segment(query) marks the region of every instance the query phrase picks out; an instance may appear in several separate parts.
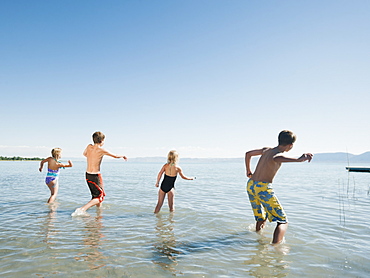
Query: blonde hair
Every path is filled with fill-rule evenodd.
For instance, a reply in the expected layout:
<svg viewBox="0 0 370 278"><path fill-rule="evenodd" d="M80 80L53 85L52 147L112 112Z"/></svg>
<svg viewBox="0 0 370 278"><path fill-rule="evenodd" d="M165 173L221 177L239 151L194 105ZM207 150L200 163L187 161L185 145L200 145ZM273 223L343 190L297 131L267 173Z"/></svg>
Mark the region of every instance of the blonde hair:
<svg viewBox="0 0 370 278"><path fill-rule="evenodd" d="M178 157L179 155L176 150L171 150L168 154L167 160L168 164L177 164L177 163L179 159Z"/></svg>
<svg viewBox="0 0 370 278"><path fill-rule="evenodd" d="M61 158L61 154L62 150L61 148L53 148L51 152L53 158L57 159Z"/></svg>

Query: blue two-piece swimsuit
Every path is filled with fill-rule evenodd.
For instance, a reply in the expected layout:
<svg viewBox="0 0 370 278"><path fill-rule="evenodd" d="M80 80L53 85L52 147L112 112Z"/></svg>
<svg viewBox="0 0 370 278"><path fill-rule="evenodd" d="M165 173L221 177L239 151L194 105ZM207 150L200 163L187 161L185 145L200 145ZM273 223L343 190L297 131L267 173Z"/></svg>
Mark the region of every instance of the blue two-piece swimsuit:
<svg viewBox="0 0 370 278"><path fill-rule="evenodd" d="M47 185L51 182L57 179L58 179L59 173L59 169L55 170L48 169L47 175L45 181L45 182ZM53 188L55 186L54 184Z"/></svg>

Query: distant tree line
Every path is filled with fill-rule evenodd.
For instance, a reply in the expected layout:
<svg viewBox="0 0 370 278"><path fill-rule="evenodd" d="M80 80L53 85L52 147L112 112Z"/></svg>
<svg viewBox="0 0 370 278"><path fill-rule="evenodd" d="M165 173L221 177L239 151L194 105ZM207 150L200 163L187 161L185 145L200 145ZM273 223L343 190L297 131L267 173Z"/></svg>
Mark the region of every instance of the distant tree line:
<svg viewBox="0 0 370 278"><path fill-rule="evenodd" d="M32 161L39 161L43 160L43 158L35 157L31 158L19 157L20 156L8 157L0 156L0 162L1 160L10 161L25 161L23 160Z"/></svg>

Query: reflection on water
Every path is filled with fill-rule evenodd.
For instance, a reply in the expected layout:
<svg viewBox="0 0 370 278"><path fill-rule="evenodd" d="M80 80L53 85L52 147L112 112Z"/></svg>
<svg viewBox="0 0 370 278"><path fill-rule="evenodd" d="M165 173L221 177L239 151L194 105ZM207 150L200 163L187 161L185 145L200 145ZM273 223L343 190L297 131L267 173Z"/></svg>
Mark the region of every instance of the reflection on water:
<svg viewBox="0 0 370 278"><path fill-rule="evenodd" d="M154 246L156 253L153 259L153 263L159 265L163 269L172 273L173 275L180 274L176 269L176 267L178 264L177 257L181 252L176 249L176 240L174 232L175 222L174 217L174 213L170 213L169 215L156 214L157 220L155 229L157 234L157 240Z"/></svg>
<svg viewBox="0 0 370 278"><path fill-rule="evenodd" d="M101 242L104 237L101 231L102 227L103 229L101 210L97 208L97 213L95 217L81 217L84 222L84 235L82 240L85 247L81 253L80 251L74 259L78 261L84 260L83 261L87 262L90 270L96 270L106 266L105 257L100 250L101 250Z"/></svg>
<svg viewBox="0 0 370 278"><path fill-rule="evenodd" d="M76 245L82 250L73 258L77 261L86 262L90 270L96 270L106 266L105 257L100 250L102 250L101 243L104 236L100 230L103 228L101 211L97 209L97 213L95 217L81 217L79 220L83 221L82 232L83 230L82 240L82 244L76 243ZM60 256L61 246L66 245L69 240L69 235L63 236L62 227L60 221L58 218L58 210L59 203L56 202L48 205L49 210L45 218L45 222L42 226L41 232L44 238L43 241L49 249L55 249L58 253L49 253L54 255L49 259L56 259Z"/></svg>
<svg viewBox="0 0 370 278"><path fill-rule="evenodd" d="M23 188L30 180L28 173L39 166L21 162L16 164L3 163L0 172L0 186L5 189L0 206L2 221L0 228L0 278L37 277L170 277L175 276L198 277L368 277L370 272L369 253L369 226L365 220L370 204L369 174L351 174L349 180L346 172L336 166L308 164L314 168L298 167L284 167L276 181L283 203L292 221L287 233L287 243L274 247L270 245L271 237L275 224L267 225L265 232L258 236L249 226L255 223L249 205L246 201L243 182L229 178L229 173L234 173L243 168L233 164L188 164L187 168L205 176L211 173L221 173L218 179L199 179L196 184L179 185L179 208L174 214L162 213L153 216L152 204L156 202L155 192L129 179L138 177L144 167L150 168L153 164L127 164L127 171L122 179L122 164L112 164L106 169L112 194L104 210L91 210L89 216L71 218L71 214L86 194L86 186L82 178L81 186L76 183L85 167L84 162L78 171L65 173L58 203L47 205L43 196L45 189L43 177L31 178L35 182L40 179L33 195ZM125 192L135 192L135 198ZM157 164L152 172L157 175ZM195 194L194 189L203 188ZM75 195L68 194L75 190Z"/></svg>
<svg viewBox="0 0 370 278"><path fill-rule="evenodd" d="M59 203L55 202L54 203L46 204L47 205L49 210L47 215L45 219L45 225L41 225L45 238L43 241L46 243L48 248L52 248L53 242L53 241L59 232L55 225L57 222L57 209L59 205Z"/></svg>
<svg viewBox="0 0 370 278"><path fill-rule="evenodd" d="M286 244L270 245L270 239L264 237L257 240L258 244L255 250L252 251L253 253L249 260L244 261L244 264L248 266L251 269L247 272L253 277L287 277L290 271L289 262L284 259L289 252L289 248Z"/></svg>
<svg viewBox="0 0 370 278"><path fill-rule="evenodd" d="M337 192L339 205L339 222L343 228L344 227L346 226L346 212L350 212L351 210L356 209L356 206L358 201L361 197L363 194L363 192L359 192L357 187L356 186L356 181L354 176L350 177L350 172L348 172L348 176L346 181L344 181L338 180L338 188ZM369 195L370 185L367 191L367 195Z"/></svg>

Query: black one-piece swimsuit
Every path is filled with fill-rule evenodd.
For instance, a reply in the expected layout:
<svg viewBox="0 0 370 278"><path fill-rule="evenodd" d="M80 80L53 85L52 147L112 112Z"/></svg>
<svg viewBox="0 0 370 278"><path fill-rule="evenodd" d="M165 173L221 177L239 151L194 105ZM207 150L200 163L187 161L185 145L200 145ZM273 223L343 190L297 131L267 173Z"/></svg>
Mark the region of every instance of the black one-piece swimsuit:
<svg viewBox="0 0 370 278"><path fill-rule="evenodd" d="M172 177L165 174L164 177L164 178L161 184L161 190L167 193L173 188L174 188L175 183L177 176Z"/></svg>

